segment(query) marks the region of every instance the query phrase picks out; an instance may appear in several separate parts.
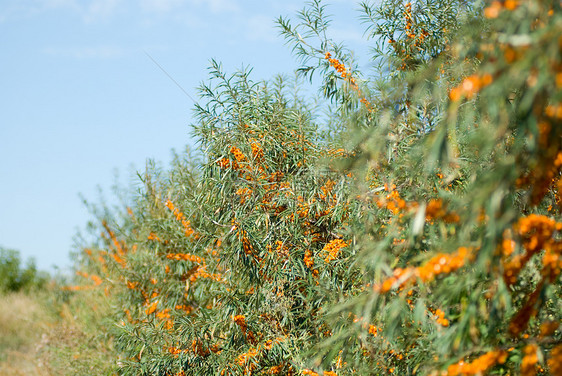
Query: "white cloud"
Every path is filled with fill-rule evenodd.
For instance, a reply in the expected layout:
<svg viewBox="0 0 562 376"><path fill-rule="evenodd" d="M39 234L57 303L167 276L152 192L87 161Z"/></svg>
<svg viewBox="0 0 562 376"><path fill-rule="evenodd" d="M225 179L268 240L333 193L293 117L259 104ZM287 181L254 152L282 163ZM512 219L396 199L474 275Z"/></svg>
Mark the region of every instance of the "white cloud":
<svg viewBox="0 0 562 376"><path fill-rule="evenodd" d="M123 1L124 0L14 0L4 3L0 3L0 20L16 19L22 17L27 17L41 14L48 11L59 10L69 10L74 12L86 22L93 22L114 15Z"/></svg>
<svg viewBox="0 0 562 376"><path fill-rule="evenodd" d="M207 2L211 10L212 11L217 13L220 12L224 12L237 11L239 10L239 6L236 0L207 0Z"/></svg>
<svg viewBox="0 0 562 376"><path fill-rule="evenodd" d="M237 0L188 0L193 5L203 5L207 6L209 10L214 13L232 12L236 12L240 10L240 7Z"/></svg>
<svg viewBox="0 0 562 376"><path fill-rule="evenodd" d="M59 48L61 47L47 47L42 50L43 53L53 56L80 59L110 59L122 57L127 53L126 49L115 46L105 46L67 47Z"/></svg>
<svg viewBox="0 0 562 376"><path fill-rule="evenodd" d="M115 14L119 5L121 2L121 0L92 0L88 6L84 8L83 12L85 22L91 22L96 21L100 19L109 17Z"/></svg>
<svg viewBox="0 0 562 376"><path fill-rule="evenodd" d="M195 8L202 8L214 13L229 13L242 11L238 0L0 0L0 22L15 18L32 16L51 10L68 10L72 11L88 24L109 18L120 12L129 12L139 9L145 13L152 14L184 14L199 13Z"/></svg>
<svg viewBox="0 0 562 376"><path fill-rule="evenodd" d="M140 6L143 11L162 13L181 10L186 11L193 11L193 6L202 6L208 8L212 13L235 12L240 10L237 0L140 0Z"/></svg>
<svg viewBox="0 0 562 376"><path fill-rule="evenodd" d="M70 8L76 9L80 8L76 0L41 0L42 7L43 9L64 8Z"/></svg>
<svg viewBox="0 0 562 376"><path fill-rule="evenodd" d="M179 8L186 4L186 0L141 0L140 2L141 10L149 12L157 12L162 13L171 11Z"/></svg>
<svg viewBox="0 0 562 376"><path fill-rule="evenodd" d="M249 39L253 41L257 41L274 42L279 40L278 31L276 30L274 21L271 17L262 15L251 16L245 23L246 31L246 35Z"/></svg>
<svg viewBox="0 0 562 376"><path fill-rule="evenodd" d="M40 5L35 1L6 1L0 3L0 23L12 19L16 19L23 16L28 16L38 12L40 9Z"/></svg>
<svg viewBox="0 0 562 376"><path fill-rule="evenodd" d="M337 43L341 42L345 42L361 44L366 44L367 42L366 38L364 37L362 32L357 30L331 27L328 30L328 35Z"/></svg>

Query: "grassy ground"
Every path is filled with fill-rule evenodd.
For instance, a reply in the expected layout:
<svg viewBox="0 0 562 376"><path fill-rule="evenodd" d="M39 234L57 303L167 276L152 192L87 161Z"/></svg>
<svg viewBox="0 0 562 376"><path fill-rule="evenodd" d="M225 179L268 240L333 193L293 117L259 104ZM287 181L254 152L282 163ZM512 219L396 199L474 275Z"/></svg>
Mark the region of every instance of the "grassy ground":
<svg viewBox="0 0 562 376"><path fill-rule="evenodd" d="M0 375L46 375L43 365L36 356L42 342L42 337L50 330L50 326L54 325L54 319L39 299L39 295L33 296L22 293L13 293L0 296Z"/></svg>
<svg viewBox="0 0 562 376"><path fill-rule="evenodd" d="M83 291L62 296L58 290L52 289L46 292L36 293L16 293L0 295L0 376L18 376L37 375L41 376L60 375L115 375L116 358L111 345L111 340L104 323L109 311L109 304L103 296L103 292L95 291Z"/></svg>

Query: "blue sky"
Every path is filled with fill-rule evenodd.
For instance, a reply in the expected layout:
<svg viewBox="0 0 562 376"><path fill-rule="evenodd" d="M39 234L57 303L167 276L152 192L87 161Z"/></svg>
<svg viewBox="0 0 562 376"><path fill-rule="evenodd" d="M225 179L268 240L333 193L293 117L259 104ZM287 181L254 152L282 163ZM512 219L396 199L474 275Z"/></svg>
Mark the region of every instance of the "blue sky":
<svg viewBox="0 0 562 376"><path fill-rule="evenodd" d="M130 183L134 170L143 170L147 159L151 158L166 164L171 160L171 148L181 151L192 142L189 137L189 125L192 121L192 103L170 79L145 55L145 50L192 96L196 98L196 88L205 78L211 57L222 62L226 71L232 72L243 66L252 66L254 80L270 78L279 73L290 74L298 65L275 27L274 20L281 15L293 17L304 6L304 1L280 0L0 0L0 170L0 246L19 250L23 258L34 257L40 268L50 270L54 264L63 269L70 265L69 253L76 230L84 227L90 217L78 194L96 202L98 185L107 191L115 181L115 171L119 171L124 185ZM350 0L326 0L330 14L335 14L332 32L337 41L347 41L351 49L367 49L356 3Z"/></svg>

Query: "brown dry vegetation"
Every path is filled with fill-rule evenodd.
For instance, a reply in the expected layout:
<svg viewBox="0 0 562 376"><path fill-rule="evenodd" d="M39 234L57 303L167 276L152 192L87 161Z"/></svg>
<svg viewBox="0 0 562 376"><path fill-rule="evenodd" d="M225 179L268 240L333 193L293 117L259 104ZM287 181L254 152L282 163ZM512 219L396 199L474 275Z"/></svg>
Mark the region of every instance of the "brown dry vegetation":
<svg viewBox="0 0 562 376"><path fill-rule="evenodd" d="M35 298L23 293L14 293L0 296L0 375L47 375L37 357L42 337L49 329L53 322L45 307Z"/></svg>
<svg viewBox="0 0 562 376"><path fill-rule="evenodd" d="M106 308L99 296L81 296L80 300L71 298L65 303L53 300L53 296L45 293L26 294L22 293L12 293L0 297L0 376L23 376L32 375L36 376L67 375L111 375L115 356L108 354L112 349L110 342L96 333L100 332L99 327Z"/></svg>

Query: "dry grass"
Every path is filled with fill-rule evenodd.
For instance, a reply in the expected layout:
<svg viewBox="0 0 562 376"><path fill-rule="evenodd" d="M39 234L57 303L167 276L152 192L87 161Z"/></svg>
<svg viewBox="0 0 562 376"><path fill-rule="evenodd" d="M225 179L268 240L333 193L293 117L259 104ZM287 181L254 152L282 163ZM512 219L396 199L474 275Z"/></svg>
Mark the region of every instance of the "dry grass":
<svg viewBox="0 0 562 376"><path fill-rule="evenodd" d="M21 293L15 293L0 296L0 376L49 375L45 371L44 365L38 360L36 355L41 343L41 339L52 324L52 319L45 306L35 297Z"/></svg>
<svg viewBox="0 0 562 376"><path fill-rule="evenodd" d="M89 292L72 295L68 300L57 300L55 291L48 291L38 294L17 293L0 296L0 376L74 376L111 375L115 374L116 358L111 345L111 339L102 321L108 309L106 297L100 292Z"/></svg>

